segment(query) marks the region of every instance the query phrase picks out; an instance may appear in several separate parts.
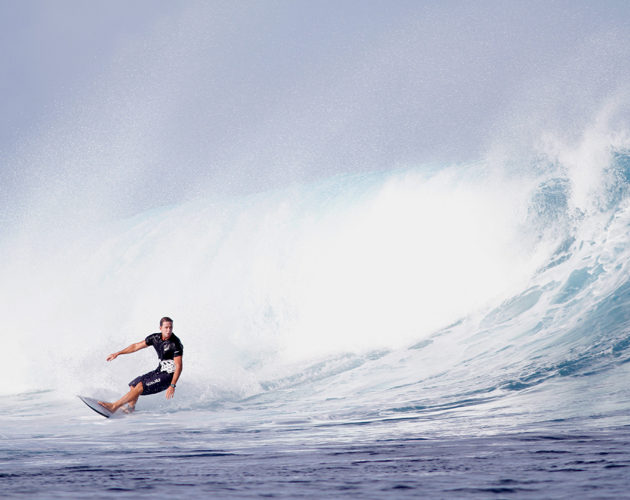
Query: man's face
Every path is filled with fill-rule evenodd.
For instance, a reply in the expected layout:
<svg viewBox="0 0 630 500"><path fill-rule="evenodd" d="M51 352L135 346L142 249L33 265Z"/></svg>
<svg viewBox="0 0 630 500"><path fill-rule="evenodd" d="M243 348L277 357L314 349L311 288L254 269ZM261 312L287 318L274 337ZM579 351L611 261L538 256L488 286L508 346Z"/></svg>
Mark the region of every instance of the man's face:
<svg viewBox="0 0 630 500"><path fill-rule="evenodd" d="M165 321L160 328L163 340L168 340L170 337L172 333L173 324L170 322Z"/></svg>

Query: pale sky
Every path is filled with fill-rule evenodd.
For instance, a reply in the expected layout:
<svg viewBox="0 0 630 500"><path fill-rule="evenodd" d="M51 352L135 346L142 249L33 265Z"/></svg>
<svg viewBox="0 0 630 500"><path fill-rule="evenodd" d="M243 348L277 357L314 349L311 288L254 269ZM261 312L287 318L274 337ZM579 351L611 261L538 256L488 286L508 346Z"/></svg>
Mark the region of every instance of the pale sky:
<svg viewBox="0 0 630 500"><path fill-rule="evenodd" d="M4 225L52 211L127 216L158 206L197 196L239 194L282 187L295 182L309 182L336 174L476 160L496 143L538 133L541 127L578 131L610 97L627 91L630 74L630 5L625 1L345 1L115 1L87 2L79 0L0 0L1 88L3 103L0 119L0 208Z"/></svg>

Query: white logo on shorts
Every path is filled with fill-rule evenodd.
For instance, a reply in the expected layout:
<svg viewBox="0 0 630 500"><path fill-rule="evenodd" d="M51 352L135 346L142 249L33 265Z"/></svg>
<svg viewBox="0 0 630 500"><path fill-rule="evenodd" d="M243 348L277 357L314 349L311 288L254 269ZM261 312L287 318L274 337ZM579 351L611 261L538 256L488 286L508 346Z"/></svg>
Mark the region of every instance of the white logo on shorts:
<svg viewBox="0 0 630 500"><path fill-rule="evenodd" d="M175 369L175 364L173 360L164 360L160 362L160 370L163 372L169 373L174 373Z"/></svg>

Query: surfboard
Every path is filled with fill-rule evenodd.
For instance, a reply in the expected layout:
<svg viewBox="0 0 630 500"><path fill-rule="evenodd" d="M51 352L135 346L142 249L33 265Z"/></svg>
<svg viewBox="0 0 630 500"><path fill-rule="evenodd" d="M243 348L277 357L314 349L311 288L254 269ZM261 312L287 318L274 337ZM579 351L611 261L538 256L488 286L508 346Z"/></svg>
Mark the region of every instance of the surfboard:
<svg viewBox="0 0 630 500"><path fill-rule="evenodd" d="M114 414L104 407L100 405L96 399L89 397L78 395L78 398L90 408L97 413L107 418L111 418Z"/></svg>

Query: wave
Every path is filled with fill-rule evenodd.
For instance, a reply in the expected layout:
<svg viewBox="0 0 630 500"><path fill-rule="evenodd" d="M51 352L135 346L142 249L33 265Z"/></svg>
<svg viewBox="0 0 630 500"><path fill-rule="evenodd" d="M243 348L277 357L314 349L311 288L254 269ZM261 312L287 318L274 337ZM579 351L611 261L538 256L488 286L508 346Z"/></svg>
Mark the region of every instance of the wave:
<svg viewBox="0 0 630 500"><path fill-rule="evenodd" d="M630 143L621 135L606 136L599 130L568 151L554 144L546 154L509 164L491 159L470 164L340 176L321 182L228 199L198 199L147 212L129 219L96 225L41 249L28 248L29 259L5 261L2 300L8 307L4 326L17 340L7 363L17 382L6 390L118 391L141 370L153 368L153 353L143 352L116 360L116 368L103 362L108 353L139 340L158 327L146 321L170 314L185 345L186 361L181 405L198 409L224 401L250 401L267 404L340 402L344 409L380 407L379 415L440 411L488 402L568 378L589 377L626 364L630 359L630 290L628 228L630 224ZM26 251L18 239L4 242L10 256ZM44 241L52 241L60 234L50 227Z"/></svg>

